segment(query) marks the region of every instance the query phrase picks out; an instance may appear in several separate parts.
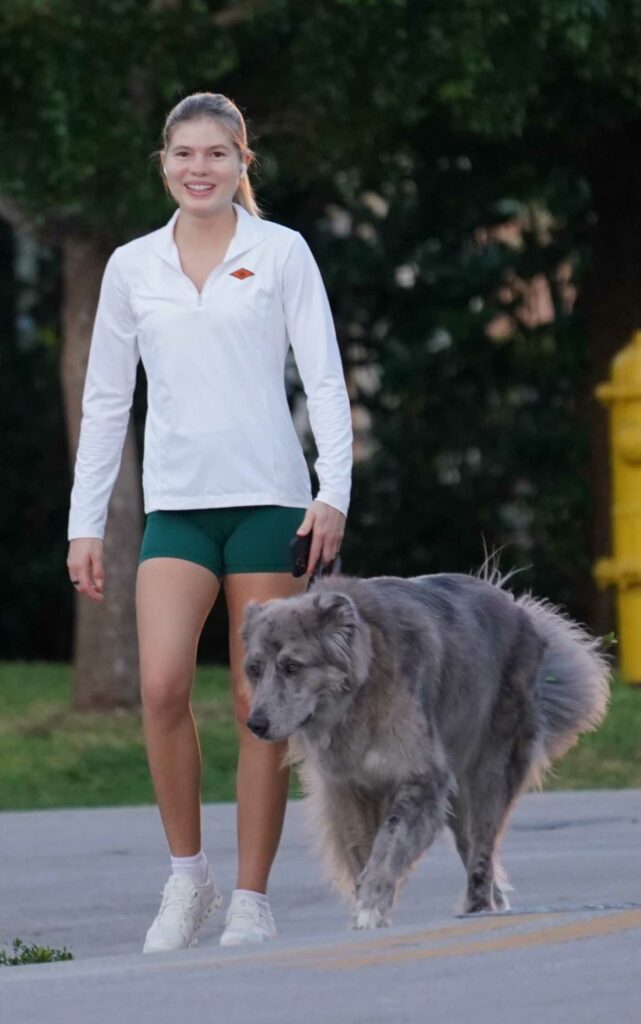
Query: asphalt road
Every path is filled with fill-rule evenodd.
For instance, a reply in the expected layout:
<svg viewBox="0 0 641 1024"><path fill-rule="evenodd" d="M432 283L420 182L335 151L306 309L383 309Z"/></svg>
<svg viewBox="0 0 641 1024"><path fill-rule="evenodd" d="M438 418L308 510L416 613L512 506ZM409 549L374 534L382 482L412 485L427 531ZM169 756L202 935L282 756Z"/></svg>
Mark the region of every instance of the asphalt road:
<svg viewBox="0 0 641 1024"><path fill-rule="evenodd" d="M260 948L222 949L218 944L224 910L203 931L198 949L150 956L140 954L144 934L156 911L169 868L160 819L155 807L0 814L0 946L8 947L15 937L73 951L71 962L0 968L0 1021L24 1024L100 1024L117 1020L145 1024L209 1018L235 1024L257 1020L264 1024L368 1024L409 1022L562 1024L641 1024L641 791L624 790L575 793L531 794L520 803L503 843L503 860L514 888L511 913L470 918L455 916L464 881L462 868L447 838L440 839L410 877L400 897L393 928L365 933L350 932L347 910L330 891L308 846L300 804L291 804L269 894L280 937ZM205 847L226 896L235 882L235 806L219 804L204 808Z"/></svg>

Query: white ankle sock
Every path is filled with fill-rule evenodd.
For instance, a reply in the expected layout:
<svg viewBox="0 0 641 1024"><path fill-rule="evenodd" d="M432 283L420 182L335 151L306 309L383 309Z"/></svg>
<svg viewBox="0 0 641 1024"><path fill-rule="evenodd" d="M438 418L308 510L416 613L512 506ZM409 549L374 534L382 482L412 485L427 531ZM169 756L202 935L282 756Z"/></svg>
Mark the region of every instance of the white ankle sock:
<svg viewBox="0 0 641 1024"><path fill-rule="evenodd" d="M234 894L238 893L239 894L248 896L255 900L258 904L265 907L269 907L269 901L266 894L244 889L235 889Z"/></svg>
<svg viewBox="0 0 641 1024"><path fill-rule="evenodd" d="M186 875L192 879L196 885L201 885L206 881L208 862L205 854L202 850L197 854L192 856L182 857L176 857L170 855L172 873Z"/></svg>

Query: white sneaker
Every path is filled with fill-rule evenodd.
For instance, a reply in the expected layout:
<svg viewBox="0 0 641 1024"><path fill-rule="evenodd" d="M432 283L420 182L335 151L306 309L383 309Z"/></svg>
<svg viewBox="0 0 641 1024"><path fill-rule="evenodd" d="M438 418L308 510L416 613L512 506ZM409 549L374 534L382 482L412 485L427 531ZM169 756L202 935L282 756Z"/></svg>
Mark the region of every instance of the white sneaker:
<svg viewBox="0 0 641 1024"><path fill-rule="evenodd" d="M226 927L220 939L220 946L231 946L249 943L259 943L276 937L276 930L269 904L255 898L251 893L241 890L235 890L232 895L226 916Z"/></svg>
<svg viewBox="0 0 641 1024"><path fill-rule="evenodd" d="M146 936L142 953L161 952L193 947L198 944L197 933L208 917L212 915L222 902L222 895L216 888L210 866L208 866L206 882L199 886L186 874L172 874L164 887L160 909Z"/></svg>

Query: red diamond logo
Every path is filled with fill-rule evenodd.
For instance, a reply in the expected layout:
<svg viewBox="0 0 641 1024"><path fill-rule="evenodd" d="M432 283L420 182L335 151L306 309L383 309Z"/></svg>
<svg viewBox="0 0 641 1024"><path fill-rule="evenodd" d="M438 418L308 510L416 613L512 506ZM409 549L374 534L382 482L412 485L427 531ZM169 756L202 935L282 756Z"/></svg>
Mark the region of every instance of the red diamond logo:
<svg viewBox="0 0 641 1024"><path fill-rule="evenodd" d="M245 268L241 268L233 272L229 275L241 280L243 280L249 277L254 276L254 272L251 271Z"/></svg>

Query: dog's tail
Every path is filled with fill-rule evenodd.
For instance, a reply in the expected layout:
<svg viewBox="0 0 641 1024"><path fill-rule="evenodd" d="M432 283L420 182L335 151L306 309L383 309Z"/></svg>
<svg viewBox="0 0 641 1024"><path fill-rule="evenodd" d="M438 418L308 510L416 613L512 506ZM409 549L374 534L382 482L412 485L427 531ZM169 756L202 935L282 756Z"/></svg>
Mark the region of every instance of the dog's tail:
<svg viewBox="0 0 641 1024"><path fill-rule="evenodd" d="M596 729L605 716L608 708L610 667L609 659L603 649L603 641L590 635L588 631L551 602L535 598L528 593L515 598L516 603L525 610L538 634L546 643L536 682L537 700L541 716L543 748L548 763L557 758L576 743L580 733ZM539 769L544 770L547 765L541 764Z"/></svg>

